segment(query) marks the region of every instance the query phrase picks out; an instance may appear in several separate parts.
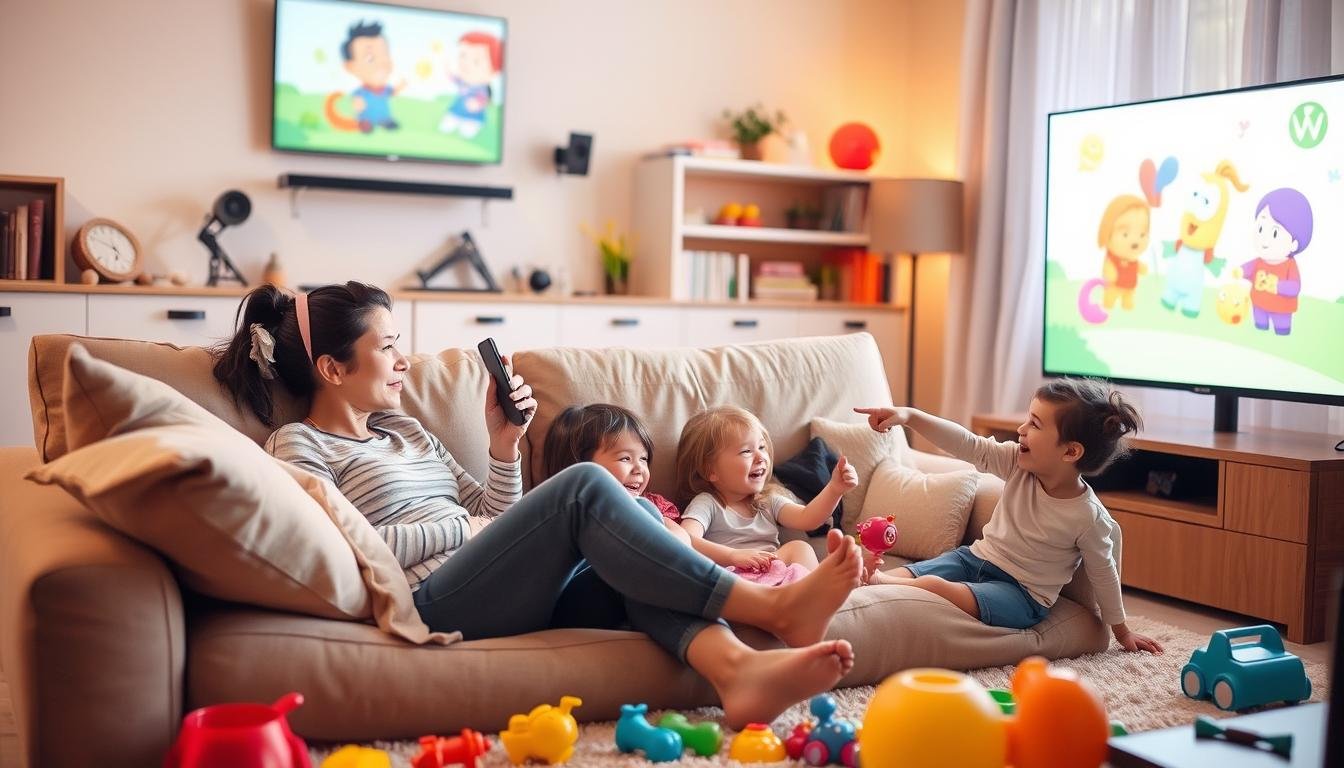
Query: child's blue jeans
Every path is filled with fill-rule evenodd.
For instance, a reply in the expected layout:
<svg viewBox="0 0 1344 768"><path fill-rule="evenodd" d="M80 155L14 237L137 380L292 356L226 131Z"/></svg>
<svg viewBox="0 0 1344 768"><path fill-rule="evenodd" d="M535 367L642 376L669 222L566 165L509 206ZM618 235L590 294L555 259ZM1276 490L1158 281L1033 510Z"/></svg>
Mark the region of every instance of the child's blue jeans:
<svg viewBox="0 0 1344 768"><path fill-rule="evenodd" d="M929 560L913 563L905 566L914 576L931 575L940 577L947 581L965 583L976 599L981 622L991 626L1023 629L1036 625L1048 615L1049 609L1035 600L1017 580L994 564L973 554L968 546L961 546Z"/></svg>
<svg viewBox="0 0 1344 768"><path fill-rule="evenodd" d="M558 626L588 625L607 629L620 623L620 616L600 607L613 605L613 592L619 596L630 624L682 660L692 639L717 619L737 578L669 534L653 505L638 503L608 471L592 462L571 466L532 490L470 540L423 582L413 597L422 618L433 631L461 631L467 640L522 634Z"/></svg>

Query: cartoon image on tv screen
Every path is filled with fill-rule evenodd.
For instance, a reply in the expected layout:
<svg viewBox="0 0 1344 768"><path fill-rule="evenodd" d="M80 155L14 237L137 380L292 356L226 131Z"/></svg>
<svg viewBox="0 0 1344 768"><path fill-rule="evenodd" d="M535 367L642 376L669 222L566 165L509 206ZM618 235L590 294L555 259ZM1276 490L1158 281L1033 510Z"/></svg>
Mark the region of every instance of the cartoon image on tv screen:
<svg viewBox="0 0 1344 768"><path fill-rule="evenodd" d="M1048 372L1109 376L1113 378L1344 396L1344 226L1336 212L1344 210L1344 142L1330 117L1344 114L1344 80L1051 115L1050 122L1046 249L1045 367Z"/></svg>
<svg viewBox="0 0 1344 768"><path fill-rule="evenodd" d="M499 163L502 134L505 26L501 19L386 5L298 0L282 0L277 9L273 142L278 149L482 163Z"/></svg>

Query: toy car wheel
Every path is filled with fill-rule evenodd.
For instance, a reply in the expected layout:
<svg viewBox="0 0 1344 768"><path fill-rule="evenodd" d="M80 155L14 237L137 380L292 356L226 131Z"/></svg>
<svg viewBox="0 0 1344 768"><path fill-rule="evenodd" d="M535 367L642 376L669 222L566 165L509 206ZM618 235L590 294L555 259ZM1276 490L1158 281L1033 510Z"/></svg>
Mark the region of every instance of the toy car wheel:
<svg viewBox="0 0 1344 768"><path fill-rule="evenodd" d="M1230 679L1225 676L1221 676L1215 679L1211 691L1214 704L1219 708L1225 711L1230 711L1234 710L1237 698L1235 690Z"/></svg>
<svg viewBox="0 0 1344 768"><path fill-rule="evenodd" d="M815 766L822 766L828 764L830 757L829 749L825 743L819 740L815 740L808 743L804 748L803 756L804 760L808 765Z"/></svg>
<svg viewBox="0 0 1344 768"><path fill-rule="evenodd" d="M857 741L850 741L842 748L841 755L841 763L848 768L858 768L859 764L859 747Z"/></svg>
<svg viewBox="0 0 1344 768"><path fill-rule="evenodd" d="M1207 697L1207 692L1205 688L1205 682L1201 671L1196 667L1192 665L1186 665L1182 671L1181 682L1183 693L1188 697L1194 699L1201 699Z"/></svg>

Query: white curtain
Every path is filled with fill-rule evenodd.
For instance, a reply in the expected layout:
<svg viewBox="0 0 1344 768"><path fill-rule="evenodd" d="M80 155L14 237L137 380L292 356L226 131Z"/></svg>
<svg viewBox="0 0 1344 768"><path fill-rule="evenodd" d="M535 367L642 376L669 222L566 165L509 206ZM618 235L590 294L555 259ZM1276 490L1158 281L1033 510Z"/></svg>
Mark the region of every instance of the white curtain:
<svg viewBox="0 0 1344 768"><path fill-rule="evenodd" d="M966 423L975 412L1021 413L1040 382L1043 293L1045 116L1053 111L1163 97L1328 74L1331 66L1331 37L1344 3L1333 0L967 0L963 62L960 172L966 183L966 256L952 261L943 414ZM1344 408L1243 398L1241 425L1344 434ZM1186 418L1212 424L1213 398L1175 390L1125 387L1148 419ZM1322 354L1344 354L1344 344L1333 338Z"/></svg>

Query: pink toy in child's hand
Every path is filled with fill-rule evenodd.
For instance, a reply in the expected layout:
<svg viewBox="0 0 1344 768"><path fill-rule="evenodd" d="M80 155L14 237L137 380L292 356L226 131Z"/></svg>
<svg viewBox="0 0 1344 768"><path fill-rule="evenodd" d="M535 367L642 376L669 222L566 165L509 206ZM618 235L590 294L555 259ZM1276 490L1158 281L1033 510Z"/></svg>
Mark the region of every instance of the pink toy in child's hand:
<svg viewBox="0 0 1344 768"><path fill-rule="evenodd" d="M875 516L861 523L858 528L859 539L863 547L876 555L880 555L891 549L896 543L898 536L898 530L894 523L894 515Z"/></svg>

